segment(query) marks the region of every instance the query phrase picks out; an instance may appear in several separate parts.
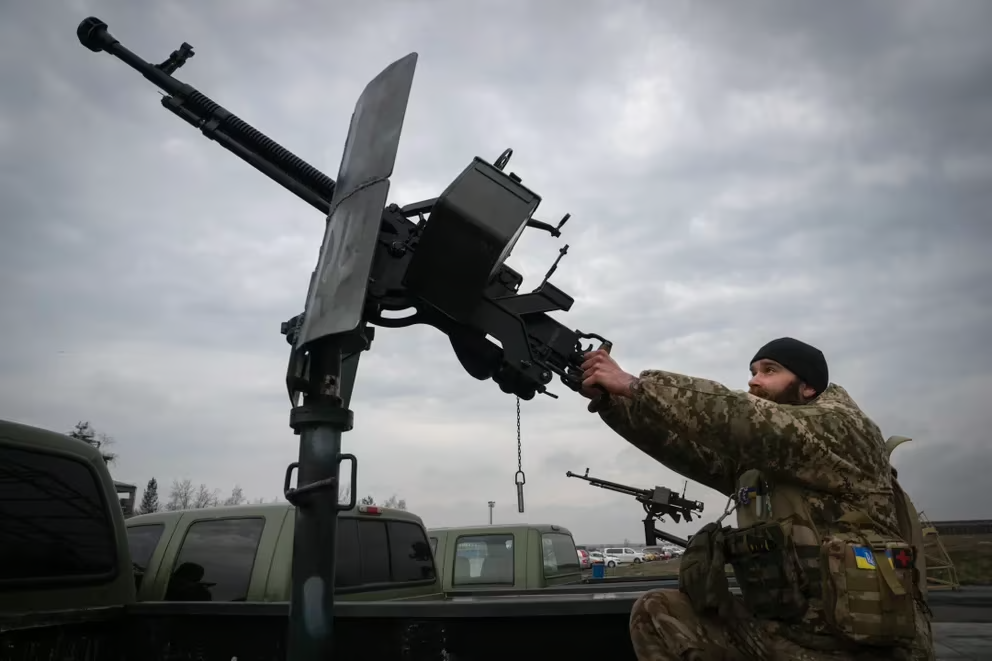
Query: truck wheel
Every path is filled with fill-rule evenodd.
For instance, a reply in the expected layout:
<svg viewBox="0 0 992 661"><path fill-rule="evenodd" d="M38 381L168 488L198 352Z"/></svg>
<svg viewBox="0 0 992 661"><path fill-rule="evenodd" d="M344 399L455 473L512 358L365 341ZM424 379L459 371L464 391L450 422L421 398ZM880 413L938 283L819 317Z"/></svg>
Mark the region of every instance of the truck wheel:
<svg viewBox="0 0 992 661"><path fill-rule="evenodd" d="M614 561L610 561L607 563L607 567L612 568L616 567L616 562Z"/></svg>
<svg viewBox="0 0 992 661"><path fill-rule="evenodd" d="M639 564L643 561L639 558L634 558L633 562L635 563L633 564Z"/></svg>

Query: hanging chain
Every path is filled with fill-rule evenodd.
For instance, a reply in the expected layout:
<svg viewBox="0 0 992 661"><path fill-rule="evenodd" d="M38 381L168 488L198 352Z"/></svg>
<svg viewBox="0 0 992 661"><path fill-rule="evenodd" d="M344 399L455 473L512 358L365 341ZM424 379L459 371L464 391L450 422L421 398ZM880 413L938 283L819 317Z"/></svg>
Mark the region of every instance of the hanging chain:
<svg viewBox="0 0 992 661"><path fill-rule="evenodd" d="M522 468L522 454L521 431L521 415L520 398L516 397L516 416L517 438L518 470L515 475L515 482L517 491L518 509L519 514L524 512L524 501L523 488L526 481L525 475Z"/></svg>
<svg viewBox="0 0 992 661"><path fill-rule="evenodd" d="M518 396L516 400L516 422L517 440L518 462L518 470L522 472L522 455L521 432L521 415L520 400Z"/></svg>

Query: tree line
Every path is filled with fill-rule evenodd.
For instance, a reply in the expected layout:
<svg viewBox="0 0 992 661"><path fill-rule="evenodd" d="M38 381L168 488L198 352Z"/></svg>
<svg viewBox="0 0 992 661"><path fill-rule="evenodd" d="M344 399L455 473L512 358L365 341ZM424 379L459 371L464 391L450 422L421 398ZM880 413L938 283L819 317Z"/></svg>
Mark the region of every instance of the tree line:
<svg viewBox="0 0 992 661"><path fill-rule="evenodd" d="M140 502L135 509L135 514L142 514L160 511L172 511L247 504L261 504L267 502L282 502L285 498L275 497L268 501L262 497L250 501L246 498L241 485L235 485L227 497L222 497L220 489L211 489L204 483L196 485L188 478L181 480L173 479L165 503L160 502L157 478L151 478L146 485ZM394 494L378 504L382 507L407 510L406 500ZM339 491L339 502L346 502L350 497L350 488L344 485ZM359 499L359 504L373 506L377 505L375 497L370 494Z"/></svg>
<svg viewBox="0 0 992 661"><path fill-rule="evenodd" d="M190 478L173 479L164 503L159 496L159 483L154 476L148 480L139 502L134 509L135 514L226 506L284 501L284 497L275 497L268 501L264 498L248 499L240 485L235 485L225 498L220 489L212 488L203 483L196 486ZM115 440L106 434L97 432L88 421L81 421L66 435L86 442L99 450L108 466L113 466L117 459L117 454L109 451ZM383 501L380 507L407 510L406 500L394 494ZM339 490L339 502L350 500L351 490L349 485L343 485ZM373 506L377 504L374 496L369 494L358 500L359 504Z"/></svg>

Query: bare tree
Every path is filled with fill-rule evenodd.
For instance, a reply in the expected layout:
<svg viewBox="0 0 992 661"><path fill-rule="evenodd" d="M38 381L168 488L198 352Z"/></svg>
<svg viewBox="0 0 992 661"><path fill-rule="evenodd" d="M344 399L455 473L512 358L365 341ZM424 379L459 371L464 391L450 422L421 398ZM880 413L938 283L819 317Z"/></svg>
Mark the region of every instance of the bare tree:
<svg viewBox="0 0 992 661"><path fill-rule="evenodd" d="M407 508L405 499L400 499L394 494L384 501L381 507L393 509L406 510Z"/></svg>
<svg viewBox="0 0 992 661"><path fill-rule="evenodd" d="M201 483L195 493L193 500L192 508L199 509L218 506L219 502L219 490L210 490L206 485Z"/></svg>
<svg viewBox="0 0 992 661"><path fill-rule="evenodd" d="M171 511L192 509L196 490L191 480L187 478L181 481L174 478L169 493L169 499L164 508Z"/></svg>
<svg viewBox="0 0 992 661"><path fill-rule="evenodd" d="M222 502L226 506L240 505L248 501L244 496L243 491L240 485L235 485L231 492L230 496Z"/></svg>
<svg viewBox="0 0 992 661"><path fill-rule="evenodd" d="M116 461L117 455L107 450L115 441L105 433L97 433L88 421L79 421L71 431L66 435L81 440L99 450L105 462L110 465Z"/></svg>

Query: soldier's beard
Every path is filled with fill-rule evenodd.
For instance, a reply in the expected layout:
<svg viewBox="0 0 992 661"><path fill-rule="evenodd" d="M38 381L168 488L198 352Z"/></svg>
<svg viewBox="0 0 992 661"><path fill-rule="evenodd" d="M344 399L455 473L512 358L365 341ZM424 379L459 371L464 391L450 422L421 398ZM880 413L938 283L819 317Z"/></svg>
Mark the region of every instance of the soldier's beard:
<svg viewBox="0 0 992 661"><path fill-rule="evenodd" d="M754 387L750 388L750 393L760 398L780 404L789 405L797 405L804 404L806 400L801 393L802 383L797 379L795 379L779 393L772 393L762 388Z"/></svg>

